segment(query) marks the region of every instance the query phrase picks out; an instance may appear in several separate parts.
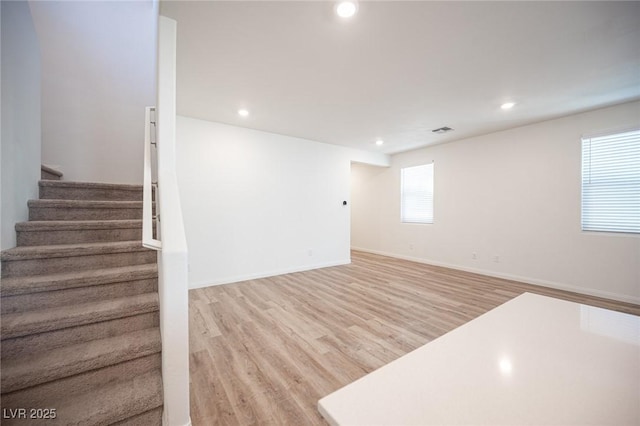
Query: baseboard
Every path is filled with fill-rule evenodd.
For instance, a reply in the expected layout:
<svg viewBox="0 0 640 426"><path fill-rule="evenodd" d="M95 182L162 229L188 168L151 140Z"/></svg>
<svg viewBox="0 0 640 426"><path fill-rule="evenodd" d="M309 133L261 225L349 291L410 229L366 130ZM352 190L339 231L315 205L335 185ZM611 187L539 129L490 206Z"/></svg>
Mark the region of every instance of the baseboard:
<svg viewBox="0 0 640 426"><path fill-rule="evenodd" d="M351 263L350 259L342 261L328 262L302 266L299 267L287 268L258 273L241 275L230 277L220 280L209 280L190 282L189 289L194 289L212 286L221 285L269 277L291 273L306 271L328 267L344 265Z"/></svg>
<svg viewBox="0 0 640 426"><path fill-rule="evenodd" d="M470 268L464 266L404 255L384 251L374 250L352 246L352 250L375 254L395 258L436 266L444 267L487 276L511 280L533 285L572 292L590 296L599 297L617 301L640 305L640 297L636 297L592 289L577 287L571 285L523 276L502 273L478 268Z"/></svg>

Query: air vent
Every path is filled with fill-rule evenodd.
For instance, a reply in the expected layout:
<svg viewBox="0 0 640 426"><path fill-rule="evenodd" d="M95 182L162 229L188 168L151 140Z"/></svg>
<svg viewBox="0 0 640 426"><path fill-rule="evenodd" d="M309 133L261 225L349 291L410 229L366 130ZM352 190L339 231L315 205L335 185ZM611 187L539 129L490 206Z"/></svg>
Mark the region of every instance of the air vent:
<svg viewBox="0 0 640 426"><path fill-rule="evenodd" d="M455 129L453 129L449 127L445 126L446 127L443 127L432 130L432 132L440 134L446 133L451 131Z"/></svg>

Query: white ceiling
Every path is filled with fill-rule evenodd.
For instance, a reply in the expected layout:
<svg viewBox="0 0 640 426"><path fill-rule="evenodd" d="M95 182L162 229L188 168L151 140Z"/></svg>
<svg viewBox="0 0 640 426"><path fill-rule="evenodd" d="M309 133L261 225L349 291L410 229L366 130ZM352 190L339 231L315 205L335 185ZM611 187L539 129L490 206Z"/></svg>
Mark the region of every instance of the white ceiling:
<svg viewBox="0 0 640 426"><path fill-rule="evenodd" d="M162 1L161 13L178 21L178 114L356 148L393 153L431 144L450 141L640 98L640 2L434 2L360 1L358 14L349 21L333 15L333 2ZM499 106L510 99L518 103L511 111L502 111ZM456 129L440 136L430 130L444 126ZM250 110L250 116L242 119L236 112L241 106ZM386 142L380 149L373 144L378 137Z"/></svg>

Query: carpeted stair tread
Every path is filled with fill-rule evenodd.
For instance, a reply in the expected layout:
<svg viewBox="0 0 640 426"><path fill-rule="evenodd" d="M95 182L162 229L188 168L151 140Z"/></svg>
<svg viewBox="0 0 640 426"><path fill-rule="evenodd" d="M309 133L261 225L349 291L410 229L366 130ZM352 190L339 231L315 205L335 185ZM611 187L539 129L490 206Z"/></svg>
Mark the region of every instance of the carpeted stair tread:
<svg viewBox="0 0 640 426"><path fill-rule="evenodd" d="M159 352L161 348L161 344L159 328L152 328L110 338L91 341L75 345L67 346L33 356L29 356L13 359L3 360L1 385L3 393L11 392L59 379L72 376L105 367L113 364L131 360Z"/></svg>
<svg viewBox="0 0 640 426"><path fill-rule="evenodd" d="M84 189L94 189L117 190L138 192L143 190L143 186L135 184L117 184L111 183L91 182L69 181L54 181L44 180L39 182L39 186L42 187L65 188Z"/></svg>
<svg viewBox="0 0 640 426"><path fill-rule="evenodd" d="M162 380L160 371L156 370L123 382L100 388L60 405L57 410L58 416L57 420L58 424L80 425L107 425L122 421L134 416L140 415L138 423L135 418L130 422L124 422L123 425L158 426L162 423L149 423L149 420L157 417L142 415L163 405Z"/></svg>
<svg viewBox="0 0 640 426"><path fill-rule="evenodd" d="M39 199L46 199L77 200L124 200L141 201L143 196L143 185L101 183L87 182L78 182L54 180L43 180L39 182Z"/></svg>
<svg viewBox="0 0 640 426"><path fill-rule="evenodd" d="M118 241L114 242L106 241L107 242L88 243L80 242L69 244L22 246L4 251L1 256L2 262L1 278L6 278L22 276L32 276L63 273L70 271L92 270L131 265L149 264L157 262L157 252L143 247L141 241Z"/></svg>
<svg viewBox="0 0 640 426"><path fill-rule="evenodd" d="M159 311L154 311L137 315L117 318L111 320L60 329L47 332L6 339L1 342L2 359L33 355L49 351L69 345L73 345L95 340L113 337L132 332L159 326Z"/></svg>
<svg viewBox="0 0 640 426"><path fill-rule="evenodd" d="M150 249L143 248L141 241L126 241L122 242L108 242L86 243L55 245L29 246L16 247L3 251L0 255L1 261L17 261L33 259L55 258L79 256L84 256L108 254L128 252L148 251Z"/></svg>
<svg viewBox="0 0 640 426"><path fill-rule="evenodd" d="M106 200L101 200L97 201L93 200L83 200L40 199L36 200L28 200L28 207L53 208L74 208L97 209L129 209L142 208L142 201L126 201L116 200L112 201Z"/></svg>
<svg viewBox="0 0 640 426"><path fill-rule="evenodd" d="M6 278L2 278L2 286L0 286L0 294L3 296L9 296L84 287L113 283L157 278L158 271L157 264L144 264L138 265L101 269L46 275L26 276Z"/></svg>
<svg viewBox="0 0 640 426"><path fill-rule="evenodd" d="M152 371L161 369L161 352L155 353L83 373L48 382L11 392L2 394L2 407L56 407L61 399L69 400L80 396L95 389L97 384L101 386L107 386L127 380L133 377L143 375Z"/></svg>
<svg viewBox="0 0 640 426"><path fill-rule="evenodd" d="M27 203L29 208L29 220L103 220L126 219L142 219L142 201L91 201L67 199L48 199L46 200L31 200Z"/></svg>
<svg viewBox="0 0 640 426"><path fill-rule="evenodd" d="M16 224L15 228L17 235L17 246L24 246L55 245L100 242L133 241L140 241L142 237L142 219L123 219L111 218L87 220L67 220L59 220L65 218L57 217L58 220L43 220L24 222Z"/></svg>
<svg viewBox="0 0 640 426"><path fill-rule="evenodd" d="M62 199L46 199L32 200L28 201L29 215L29 221L73 220L103 220L126 219L142 219L142 204L141 197L138 201L114 200L105 200L106 196L100 197L89 195L85 195L72 200L70 196L66 196Z"/></svg>
<svg viewBox="0 0 640 426"><path fill-rule="evenodd" d="M87 324L121 318L158 310L158 293L146 293L141 295L130 296L122 298L42 310L23 312L3 315L0 327L2 339L7 339Z"/></svg>
<svg viewBox="0 0 640 426"><path fill-rule="evenodd" d="M142 228L142 220L132 219L130 220L66 220L44 221L33 221L17 223L15 226L16 231L23 232L52 231L81 230L110 229L133 228Z"/></svg>

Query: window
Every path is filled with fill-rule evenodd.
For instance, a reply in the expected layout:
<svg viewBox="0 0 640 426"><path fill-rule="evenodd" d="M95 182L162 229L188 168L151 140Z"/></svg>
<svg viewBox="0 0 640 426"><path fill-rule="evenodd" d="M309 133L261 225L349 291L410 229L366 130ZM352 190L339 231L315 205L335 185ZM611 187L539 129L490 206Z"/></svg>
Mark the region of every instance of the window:
<svg viewBox="0 0 640 426"><path fill-rule="evenodd" d="M434 168L433 163L429 164L401 169L401 221L404 223L433 223L433 199L434 177Z"/></svg>
<svg viewBox="0 0 640 426"><path fill-rule="evenodd" d="M597 137L582 138L582 229L588 231L595 231L640 233L640 130Z"/></svg>

